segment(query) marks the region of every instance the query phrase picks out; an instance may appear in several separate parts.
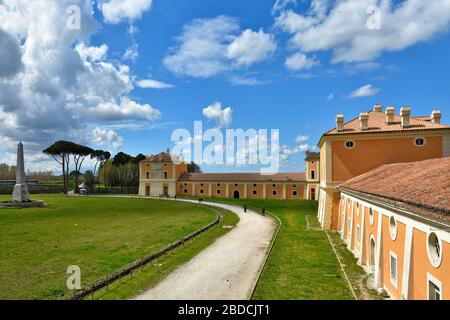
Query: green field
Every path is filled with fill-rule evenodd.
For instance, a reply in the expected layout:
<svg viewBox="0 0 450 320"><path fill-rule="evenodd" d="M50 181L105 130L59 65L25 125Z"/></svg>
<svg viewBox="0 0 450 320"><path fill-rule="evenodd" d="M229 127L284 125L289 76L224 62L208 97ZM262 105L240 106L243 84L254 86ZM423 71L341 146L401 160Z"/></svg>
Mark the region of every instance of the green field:
<svg viewBox="0 0 450 320"><path fill-rule="evenodd" d="M81 269L83 287L128 265L139 258L159 250L169 244L178 240L212 222L217 218L210 210L191 204L163 201L139 199L81 198L60 196L33 196L46 201L50 205L46 208L20 209L0 209L0 299L66 299L70 293L66 287L67 267L71 265L78 265ZM188 258L194 255L211 241L218 233L212 233L210 238L206 237L197 250L192 250L185 254ZM1 196L0 200L9 200L10 196ZM180 260L172 261L172 267L177 265ZM146 285L159 278L155 275Z"/></svg>
<svg viewBox="0 0 450 320"><path fill-rule="evenodd" d="M282 224L280 231L272 251L252 299L263 300L278 300L282 299L291 300L316 300L327 299L338 300L354 298L341 270L339 263L332 249L325 231L307 230L307 218L312 228L317 222L317 203L312 201L255 200L243 199L213 199L216 201L242 205L246 204L254 208L264 208L274 214L281 220ZM356 265L355 260L348 262Z"/></svg>

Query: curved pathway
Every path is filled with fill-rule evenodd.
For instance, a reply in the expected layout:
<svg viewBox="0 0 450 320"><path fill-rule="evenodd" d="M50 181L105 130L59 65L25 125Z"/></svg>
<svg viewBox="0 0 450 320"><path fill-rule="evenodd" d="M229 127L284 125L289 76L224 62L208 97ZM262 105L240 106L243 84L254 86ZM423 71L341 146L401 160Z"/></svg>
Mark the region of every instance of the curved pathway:
<svg viewBox="0 0 450 320"><path fill-rule="evenodd" d="M256 284L267 255L276 226L272 218L263 216L248 210L246 214L241 207L217 203L203 202L205 204L226 209L235 213L240 217L240 221L235 228L215 242L189 261L175 270L166 278L134 299L140 300L240 300L249 299Z"/></svg>

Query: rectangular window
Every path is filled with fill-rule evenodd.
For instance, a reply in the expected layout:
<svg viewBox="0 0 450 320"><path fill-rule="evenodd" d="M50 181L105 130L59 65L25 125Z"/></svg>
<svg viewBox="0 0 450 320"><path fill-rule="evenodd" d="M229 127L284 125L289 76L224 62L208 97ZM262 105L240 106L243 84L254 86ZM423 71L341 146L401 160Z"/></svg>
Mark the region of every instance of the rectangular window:
<svg viewBox="0 0 450 320"><path fill-rule="evenodd" d="M215 191L218 193L216 194L220 194L221 192L221 190L219 189Z"/></svg>
<svg viewBox="0 0 450 320"><path fill-rule="evenodd" d="M164 179L167 180L168 178L168 172L164 172Z"/></svg>
<svg viewBox="0 0 450 320"><path fill-rule="evenodd" d="M311 179L314 180L315 178L315 171L313 170L311 170Z"/></svg>
<svg viewBox="0 0 450 320"><path fill-rule="evenodd" d="M297 191L293 191L293 196L297 196Z"/></svg>
<svg viewBox="0 0 450 320"><path fill-rule="evenodd" d="M391 252L390 255L390 279L392 286L393 284L395 288L397 288L398 282L398 273L397 256L395 253Z"/></svg>
<svg viewBox="0 0 450 320"><path fill-rule="evenodd" d="M188 193L188 189L184 189L184 193L187 194Z"/></svg>
<svg viewBox="0 0 450 320"><path fill-rule="evenodd" d="M257 195L257 190L253 190L253 195Z"/></svg>
<svg viewBox="0 0 450 320"><path fill-rule="evenodd" d="M150 179L150 172L146 172L146 179Z"/></svg>
<svg viewBox="0 0 450 320"><path fill-rule="evenodd" d="M201 192L199 193L204 194L204 190L203 189L199 191Z"/></svg>
<svg viewBox="0 0 450 320"><path fill-rule="evenodd" d="M442 283L438 280L428 273L427 275L428 287L428 300L440 300L442 299L441 295L442 289Z"/></svg>
<svg viewBox="0 0 450 320"><path fill-rule="evenodd" d="M273 192L273 196L276 196L277 195L277 191L274 190Z"/></svg>

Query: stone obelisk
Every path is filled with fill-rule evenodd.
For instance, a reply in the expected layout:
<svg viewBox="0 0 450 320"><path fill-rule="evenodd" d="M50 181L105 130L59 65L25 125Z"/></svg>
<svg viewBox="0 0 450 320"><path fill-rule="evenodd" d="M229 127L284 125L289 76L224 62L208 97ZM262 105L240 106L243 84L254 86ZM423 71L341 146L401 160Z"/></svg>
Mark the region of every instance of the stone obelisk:
<svg viewBox="0 0 450 320"><path fill-rule="evenodd" d="M29 198L29 193L26 182L24 163L24 158L23 145L21 141L18 145L17 159L16 176L16 184L14 188L13 195L13 202L21 203L30 201Z"/></svg>

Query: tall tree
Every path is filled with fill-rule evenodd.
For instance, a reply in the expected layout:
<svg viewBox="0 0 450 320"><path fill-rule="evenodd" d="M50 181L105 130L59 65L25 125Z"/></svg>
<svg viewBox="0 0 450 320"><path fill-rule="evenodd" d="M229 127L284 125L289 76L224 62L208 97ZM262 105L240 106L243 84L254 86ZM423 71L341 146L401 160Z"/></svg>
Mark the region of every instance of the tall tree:
<svg viewBox="0 0 450 320"><path fill-rule="evenodd" d="M188 172L191 173L202 173L202 171L199 165L195 163L193 161L189 164L188 165Z"/></svg>
<svg viewBox="0 0 450 320"><path fill-rule="evenodd" d="M74 172L76 173L74 177L74 192L77 193L79 192L79 188L78 184L79 176L81 171L81 167L86 157L90 156L94 151L94 150L86 146L81 145L77 144L73 144L72 147L71 154L72 154L75 167Z"/></svg>
<svg viewBox="0 0 450 320"><path fill-rule="evenodd" d="M70 156L73 150L74 143L66 141L61 140L56 142L52 145L43 151L43 153L52 157L56 162L62 166L63 182L63 190L67 195L68 189L68 178L69 170Z"/></svg>

